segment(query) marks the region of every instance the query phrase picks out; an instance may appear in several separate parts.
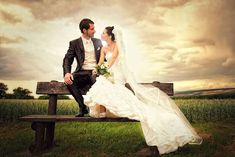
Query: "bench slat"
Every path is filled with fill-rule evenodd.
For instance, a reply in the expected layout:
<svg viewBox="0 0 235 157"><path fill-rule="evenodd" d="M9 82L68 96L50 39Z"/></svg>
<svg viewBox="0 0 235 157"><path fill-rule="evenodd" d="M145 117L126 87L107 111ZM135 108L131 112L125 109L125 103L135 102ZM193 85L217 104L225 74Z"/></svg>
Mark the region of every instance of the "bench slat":
<svg viewBox="0 0 235 157"><path fill-rule="evenodd" d="M38 82L37 85L36 94L53 94L66 95L70 95L70 93L67 88L66 85L62 82L57 82L51 81L53 82ZM157 87L170 96L174 96L173 83L161 83L156 81L152 83L141 83L139 84L146 85L152 85L156 87ZM86 89L81 89L82 94L84 94L86 93Z"/></svg>
<svg viewBox="0 0 235 157"><path fill-rule="evenodd" d="M19 119L23 121L32 122L74 122L72 121L81 122L137 122L139 121L129 119L127 118L102 118L84 117L76 117L73 115L27 115L29 116L20 117Z"/></svg>
<svg viewBox="0 0 235 157"><path fill-rule="evenodd" d="M70 93L67 88L65 84L62 82L38 82L37 85L36 94L57 94L66 95L70 95Z"/></svg>
<svg viewBox="0 0 235 157"><path fill-rule="evenodd" d="M155 81L151 83L140 83L143 85L152 85L159 88L161 90L167 94L167 95L172 96L174 95L174 92L173 83L161 83L157 81Z"/></svg>

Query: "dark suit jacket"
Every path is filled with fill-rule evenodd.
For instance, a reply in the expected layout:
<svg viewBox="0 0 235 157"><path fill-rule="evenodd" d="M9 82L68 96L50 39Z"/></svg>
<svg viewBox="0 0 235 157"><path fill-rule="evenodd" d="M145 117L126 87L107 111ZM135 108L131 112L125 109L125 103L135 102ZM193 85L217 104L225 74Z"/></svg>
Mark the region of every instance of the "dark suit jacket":
<svg viewBox="0 0 235 157"><path fill-rule="evenodd" d="M74 72L72 73L76 73L80 71L84 62L85 58L85 52L81 36L80 38L70 41L69 48L67 51L63 60L63 70L64 76L67 73L71 73L71 66L74 60L74 58L76 58L77 64L77 66ZM101 47L102 49L102 43L100 39L95 38L91 38L92 41L94 46L95 52L96 61L97 63L99 62Z"/></svg>

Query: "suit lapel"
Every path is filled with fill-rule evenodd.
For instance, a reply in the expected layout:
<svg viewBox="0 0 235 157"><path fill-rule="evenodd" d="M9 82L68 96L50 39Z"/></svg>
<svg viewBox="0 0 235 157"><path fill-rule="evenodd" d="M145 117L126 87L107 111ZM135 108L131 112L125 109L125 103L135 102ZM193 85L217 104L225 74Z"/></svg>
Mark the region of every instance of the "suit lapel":
<svg viewBox="0 0 235 157"><path fill-rule="evenodd" d="M100 46L96 44L98 43L96 43L94 38L91 38L92 42L93 42L95 54L97 63L99 62L99 50L98 49L99 47L97 46Z"/></svg>
<svg viewBox="0 0 235 157"><path fill-rule="evenodd" d="M84 47L81 36L78 40L78 45L80 49L81 54L80 59L81 59L80 62L83 63L85 59L85 51Z"/></svg>
<svg viewBox="0 0 235 157"><path fill-rule="evenodd" d="M79 47L82 52L85 53L84 47L81 36L78 40Z"/></svg>

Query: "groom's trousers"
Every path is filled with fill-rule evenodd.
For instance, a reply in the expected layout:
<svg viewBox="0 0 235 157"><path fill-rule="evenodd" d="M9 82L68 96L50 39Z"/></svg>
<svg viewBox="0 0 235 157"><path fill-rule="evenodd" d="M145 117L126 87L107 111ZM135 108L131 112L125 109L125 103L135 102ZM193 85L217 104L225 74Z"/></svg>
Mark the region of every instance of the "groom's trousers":
<svg viewBox="0 0 235 157"><path fill-rule="evenodd" d="M79 106L80 111L86 112L87 110L86 105L85 107L84 100L82 94L86 94L86 93L95 82L97 76L92 74L92 70L80 70L78 73L74 73L72 74L74 79L72 84L71 85L67 85L67 87L70 92L78 104Z"/></svg>

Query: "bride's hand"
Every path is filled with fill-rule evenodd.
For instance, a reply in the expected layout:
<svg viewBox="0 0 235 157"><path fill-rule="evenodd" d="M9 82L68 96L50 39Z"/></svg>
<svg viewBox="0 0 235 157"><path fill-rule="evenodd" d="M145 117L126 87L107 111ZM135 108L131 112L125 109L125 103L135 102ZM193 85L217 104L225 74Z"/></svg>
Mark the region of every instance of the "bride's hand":
<svg viewBox="0 0 235 157"><path fill-rule="evenodd" d="M110 64L108 62L106 65L109 70L110 68Z"/></svg>

